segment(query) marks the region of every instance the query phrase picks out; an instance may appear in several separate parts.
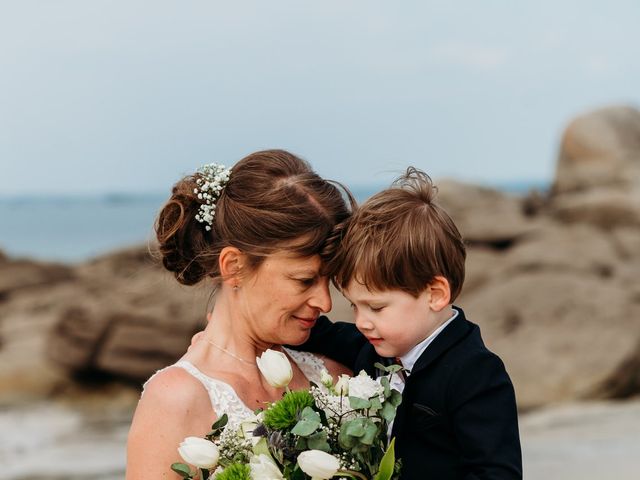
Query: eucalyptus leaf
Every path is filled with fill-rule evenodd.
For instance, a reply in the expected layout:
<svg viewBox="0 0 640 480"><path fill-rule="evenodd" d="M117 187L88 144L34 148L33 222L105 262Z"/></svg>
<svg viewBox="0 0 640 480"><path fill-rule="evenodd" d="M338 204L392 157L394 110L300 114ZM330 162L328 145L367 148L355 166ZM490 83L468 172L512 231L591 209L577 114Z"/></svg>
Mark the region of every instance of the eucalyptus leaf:
<svg viewBox="0 0 640 480"><path fill-rule="evenodd" d="M364 435L360 439L360 443L371 446L373 443L378 433L378 426L373 422L369 420L365 426L365 431Z"/></svg>
<svg viewBox="0 0 640 480"><path fill-rule="evenodd" d="M388 377L384 376L380 378L380 382L384 389L384 397L386 398L390 396L391 392L390 382Z"/></svg>
<svg viewBox="0 0 640 480"><path fill-rule="evenodd" d="M389 402L395 407L399 406L401 404L402 400L402 394L396 390L394 390L393 392L392 390L390 397L388 398L388 402Z"/></svg>
<svg viewBox="0 0 640 480"><path fill-rule="evenodd" d="M171 469L175 472L183 477L183 478L188 479L192 478L191 475L191 470L189 466L183 463L174 463L171 465Z"/></svg>
<svg viewBox="0 0 640 480"><path fill-rule="evenodd" d="M360 437L364 435L365 431L364 422L366 419L362 418L358 418L345 423L345 433L350 436L355 437Z"/></svg>
<svg viewBox="0 0 640 480"><path fill-rule="evenodd" d="M343 424L340 430L338 437L338 442L340 446L344 449L348 450L352 448L357 442L356 438L351 436L346 433L346 424Z"/></svg>
<svg viewBox="0 0 640 480"><path fill-rule="evenodd" d="M310 435L315 432L320 425L320 421L312 421L303 419L299 421L291 431L295 435L301 436L302 437L306 437Z"/></svg>
<svg viewBox="0 0 640 480"><path fill-rule="evenodd" d="M396 409L392 403L390 402L385 402L382 409L381 414L384 419L389 423L395 418L396 414Z"/></svg>
<svg viewBox="0 0 640 480"><path fill-rule="evenodd" d="M384 371L386 371L386 366L379 362L375 362L374 365L375 368Z"/></svg>
<svg viewBox="0 0 640 480"><path fill-rule="evenodd" d="M330 452L330 448L329 444L327 440L327 431L319 431L308 437L307 442L309 449L320 450L328 453Z"/></svg>
<svg viewBox="0 0 640 480"><path fill-rule="evenodd" d="M382 404L379 398L380 397L374 397L374 398L370 400L370 412L374 414L382 408Z"/></svg>
<svg viewBox="0 0 640 480"><path fill-rule="evenodd" d="M368 400L363 399L358 397L350 396L349 397L349 404L351 408L358 409L365 409L370 407L372 403Z"/></svg>
<svg viewBox="0 0 640 480"><path fill-rule="evenodd" d="M299 451L303 451L308 449L308 444L307 439L303 437L299 437L296 442L295 449Z"/></svg>
<svg viewBox="0 0 640 480"><path fill-rule="evenodd" d="M306 407L302 410L301 415L302 419L311 421L320 422L321 420L320 414L312 408L310 407Z"/></svg>

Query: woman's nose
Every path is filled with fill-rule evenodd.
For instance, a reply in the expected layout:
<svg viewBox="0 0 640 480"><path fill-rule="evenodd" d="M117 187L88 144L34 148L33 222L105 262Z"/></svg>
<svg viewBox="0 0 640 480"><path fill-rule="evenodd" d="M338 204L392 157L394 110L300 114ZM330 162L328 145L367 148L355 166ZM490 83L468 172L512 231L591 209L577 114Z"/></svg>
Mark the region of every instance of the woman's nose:
<svg viewBox="0 0 640 480"><path fill-rule="evenodd" d="M329 286L329 282L327 278L322 278L316 285L313 295L310 300L310 304L315 308L318 308L321 312L325 313L331 310L332 306L332 302L330 294Z"/></svg>

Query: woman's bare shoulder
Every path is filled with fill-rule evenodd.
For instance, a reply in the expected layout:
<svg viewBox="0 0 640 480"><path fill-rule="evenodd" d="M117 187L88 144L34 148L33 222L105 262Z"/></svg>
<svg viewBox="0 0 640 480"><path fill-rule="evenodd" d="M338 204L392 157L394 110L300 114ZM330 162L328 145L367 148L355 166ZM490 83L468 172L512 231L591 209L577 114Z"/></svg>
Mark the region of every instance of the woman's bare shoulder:
<svg viewBox="0 0 640 480"><path fill-rule="evenodd" d="M177 451L178 444L187 436L202 436L208 432L211 424L215 417L206 389L198 380L181 368L169 368L155 374L149 381L135 411L128 438L127 453L127 479L179 478L168 469L172 462L180 461Z"/></svg>
<svg viewBox="0 0 640 480"><path fill-rule="evenodd" d="M135 411L130 436L138 434L144 436L153 432L179 430L205 429L211 419L216 418L206 389L197 379L181 368L168 368L158 373L146 384L144 392Z"/></svg>

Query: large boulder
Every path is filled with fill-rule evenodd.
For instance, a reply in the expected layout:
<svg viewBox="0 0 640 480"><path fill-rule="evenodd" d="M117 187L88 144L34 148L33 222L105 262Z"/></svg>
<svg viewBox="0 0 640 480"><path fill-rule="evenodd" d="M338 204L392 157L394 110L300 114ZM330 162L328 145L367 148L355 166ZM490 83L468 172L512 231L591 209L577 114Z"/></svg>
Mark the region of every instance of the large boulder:
<svg viewBox="0 0 640 480"><path fill-rule="evenodd" d="M466 242L470 244L484 244L498 249L505 248L522 236L528 233L536 227L535 223L529 221L523 212L522 199L490 188L472 185L452 180L443 180L437 183L438 191L437 200L455 221Z"/></svg>
<svg viewBox="0 0 640 480"><path fill-rule="evenodd" d="M47 351L51 359L73 372L84 373L107 373L113 376L141 381L158 369L175 361L185 352L191 336L205 326L208 300L212 289L205 287L182 287L166 272L162 270L145 249L131 249L112 254L89 262L78 269L84 277L84 294L69 304L58 314L49 336Z"/></svg>
<svg viewBox="0 0 640 480"><path fill-rule="evenodd" d="M615 106L600 109L580 116L571 121L563 134L557 164L557 171L552 191L556 195L588 190L599 187L621 188L630 184L637 184L640 180L640 111L634 108L625 106Z"/></svg>
<svg viewBox="0 0 640 480"><path fill-rule="evenodd" d="M632 293L613 280L603 280L600 276L574 271L540 270L501 278L465 297L461 303L472 320L479 323L488 346L502 357L514 382L520 408L527 409L548 403L607 395L612 396L624 392L625 396L638 392L636 378L629 375L640 358L638 320L640 313L640 304Z"/></svg>
<svg viewBox="0 0 640 480"><path fill-rule="evenodd" d="M0 257L0 299L6 298L11 294L19 291L47 285L48 286L73 279L75 276L72 268L61 264L38 262L30 260L20 259L14 260Z"/></svg>
<svg viewBox="0 0 640 480"><path fill-rule="evenodd" d="M575 223L579 222L588 223L607 229L617 226L625 226L629 225L640 226L640 188L633 188L628 185L616 188L606 187L568 194L560 195L553 199L550 208L552 214L558 219L567 223Z"/></svg>

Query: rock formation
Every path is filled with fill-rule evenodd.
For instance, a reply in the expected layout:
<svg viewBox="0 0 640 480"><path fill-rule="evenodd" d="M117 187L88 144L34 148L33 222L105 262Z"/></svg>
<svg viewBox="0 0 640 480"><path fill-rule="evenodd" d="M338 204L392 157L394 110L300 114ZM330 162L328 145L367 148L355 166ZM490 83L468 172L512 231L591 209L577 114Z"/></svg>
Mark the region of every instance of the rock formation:
<svg viewBox="0 0 640 480"><path fill-rule="evenodd" d="M453 216L468 243L467 277L463 293L457 302L481 327L486 343L503 358L515 384L520 407L524 409L566 400L602 397L626 397L640 393L640 220L640 111L625 107L601 109L572 120L562 138L556 178L550 192L533 192L523 198L455 181L440 181L438 199ZM192 334L202 328L210 298L210 287L182 287L160 267L144 247L117 252L77 266L54 265L0 257L0 396L21 391L23 396L49 394L74 378L122 378L139 383L159 368L176 360L184 351ZM334 291L334 319L349 318L349 310L341 295Z"/></svg>

